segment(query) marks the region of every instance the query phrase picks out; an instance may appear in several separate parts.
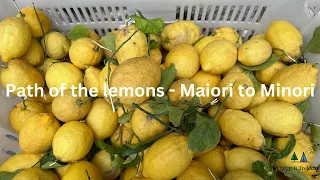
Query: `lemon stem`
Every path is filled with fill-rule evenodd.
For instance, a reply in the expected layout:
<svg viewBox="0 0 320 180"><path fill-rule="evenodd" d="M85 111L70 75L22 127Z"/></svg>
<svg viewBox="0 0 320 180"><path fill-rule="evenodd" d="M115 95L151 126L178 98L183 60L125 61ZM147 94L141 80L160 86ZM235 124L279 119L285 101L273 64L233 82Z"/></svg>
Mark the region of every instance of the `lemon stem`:
<svg viewBox="0 0 320 180"><path fill-rule="evenodd" d="M318 68L318 62L316 62L313 66L314 68Z"/></svg>
<svg viewBox="0 0 320 180"><path fill-rule="evenodd" d="M22 106L22 110L26 110L27 108L25 101L26 101L26 98L24 98L22 102L23 108Z"/></svg>
<svg viewBox="0 0 320 180"><path fill-rule="evenodd" d="M26 17L25 16L21 11L18 6L16 2L14 1L16 0L12 0L15 6L22 18Z"/></svg>
<svg viewBox="0 0 320 180"><path fill-rule="evenodd" d="M196 45L199 41L205 37L206 36L202 36L194 42L193 41L192 46Z"/></svg>
<svg viewBox="0 0 320 180"><path fill-rule="evenodd" d="M230 91L228 94L221 103L217 111L213 117L213 119L216 119L217 116L221 110L221 108L222 108L226 101L229 97L230 95Z"/></svg>
<svg viewBox="0 0 320 180"><path fill-rule="evenodd" d="M287 53L283 50L278 48L271 48L274 50L279 50L280 51L290 59L295 63L297 62L296 59L293 58Z"/></svg>
<svg viewBox="0 0 320 180"><path fill-rule="evenodd" d="M119 135L120 147L123 145L122 138L123 127L121 123L120 125L119 130Z"/></svg>
<svg viewBox="0 0 320 180"><path fill-rule="evenodd" d="M93 43L99 47L105 50L107 50L111 52L113 51L101 45L97 42L93 40L92 39L92 43Z"/></svg>
<svg viewBox="0 0 320 180"><path fill-rule="evenodd" d="M90 67L88 65L84 64L85 68L88 69Z"/></svg>

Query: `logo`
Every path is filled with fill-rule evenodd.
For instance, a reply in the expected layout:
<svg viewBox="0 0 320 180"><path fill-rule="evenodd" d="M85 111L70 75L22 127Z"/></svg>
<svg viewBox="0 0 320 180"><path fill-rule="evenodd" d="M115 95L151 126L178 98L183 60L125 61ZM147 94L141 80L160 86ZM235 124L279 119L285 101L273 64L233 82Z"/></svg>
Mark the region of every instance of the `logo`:
<svg viewBox="0 0 320 180"><path fill-rule="evenodd" d="M308 161L304 152L303 152L301 157L300 160L300 161L299 160L295 152L294 152L291 158L292 161L294 162L298 161L301 162L303 163L308 162Z"/></svg>

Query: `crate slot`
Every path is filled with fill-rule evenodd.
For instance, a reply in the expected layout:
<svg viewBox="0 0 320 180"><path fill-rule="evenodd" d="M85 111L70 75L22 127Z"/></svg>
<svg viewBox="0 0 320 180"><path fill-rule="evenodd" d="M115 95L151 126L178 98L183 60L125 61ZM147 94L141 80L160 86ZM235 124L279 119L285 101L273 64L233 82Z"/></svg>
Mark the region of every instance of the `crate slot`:
<svg viewBox="0 0 320 180"><path fill-rule="evenodd" d="M4 148L2 148L2 153L7 154L13 156L17 154L17 153L11 150Z"/></svg>
<svg viewBox="0 0 320 180"><path fill-rule="evenodd" d="M6 134L6 136L7 138L12 140L18 142L18 137L17 137L14 135L10 134Z"/></svg>
<svg viewBox="0 0 320 180"><path fill-rule="evenodd" d="M246 19L248 15L251 8L251 6L247 6L245 11L244 12L243 16L242 16L241 20L243 23Z"/></svg>
<svg viewBox="0 0 320 180"><path fill-rule="evenodd" d="M190 14L190 19L187 20L194 20L195 18L194 19L195 15L196 6L192 6Z"/></svg>
<svg viewBox="0 0 320 180"><path fill-rule="evenodd" d="M222 12L221 11L220 16L219 21L223 21L224 18L227 11L228 6L223 6L222 10L221 8Z"/></svg>
<svg viewBox="0 0 320 180"><path fill-rule="evenodd" d="M226 22L227 20L229 22L230 21L235 10L235 6L231 6L230 10L228 14Z"/></svg>
<svg viewBox="0 0 320 180"><path fill-rule="evenodd" d="M267 9L267 8L268 7L264 6L259 13L259 15L257 17L256 21L254 22L259 23L260 22L264 14Z"/></svg>
<svg viewBox="0 0 320 180"><path fill-rule="evenodd" d="M249 19L248 22L251 22L249 23L253 22L253 20L257 14L257 12L259 8L259 6L255 6L253 9L253 10Z"/></svg>
<svg viewBox="0 0 320 180"><path fill-rule="evenodd" d="M236 13L233 21L238 21L241 11L242 13L243 6L239 6L238 9L237 13Z"/></svg>

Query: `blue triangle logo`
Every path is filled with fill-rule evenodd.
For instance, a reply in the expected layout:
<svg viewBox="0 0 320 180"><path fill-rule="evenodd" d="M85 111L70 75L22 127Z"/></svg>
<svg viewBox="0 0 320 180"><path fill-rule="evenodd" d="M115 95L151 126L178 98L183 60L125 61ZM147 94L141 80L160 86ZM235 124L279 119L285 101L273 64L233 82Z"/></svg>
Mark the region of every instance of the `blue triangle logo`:
<svg viewBox="0 0 320 180"><path fill-rule="evenodd" d="M302 156L300 160L300 162L308 162L304 152L303 152Z"/></svg>

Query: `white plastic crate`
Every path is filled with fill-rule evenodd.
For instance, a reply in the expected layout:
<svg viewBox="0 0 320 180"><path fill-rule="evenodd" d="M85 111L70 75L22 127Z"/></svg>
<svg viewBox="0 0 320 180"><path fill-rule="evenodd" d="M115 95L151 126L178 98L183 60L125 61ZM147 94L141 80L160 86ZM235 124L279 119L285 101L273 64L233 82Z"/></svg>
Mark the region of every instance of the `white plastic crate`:
<svg viewBox="0 0 320 180"><path fill-rule="evenodd" d="M37 8L41 9L48 15L52 22L52 28L62 32L68 33L76 24L83 24L97 32L101 36L110 31L117 29L125 24L125 20L127 16L135 13L137 9L141 10L146 17L151 18L162 17L164 21L187 20L193 21L201 27L203 34L209 35L213 29L223 26L227 26L235 28L241 35L243 40L247 40L251 35L264 32L270 23L274 20L287 20L296 26L303 35L305 45L311 39L314 28L320 24L320 0L33 0ZM8 114L13 105L22 100L16 97L8 98L0 94L0 151L0 163L16 152L20 151L19 145L15 133L11 128L8 119ZM311 107L306 117L307 120L320 124L320 87L318 86L315 97L310 99ZM13 0L0 0L0 21L9 16L14 16L18 13L12 1ZM30 0L16 0L17 5L21 8L32 5ZM309 54L307 57L310 62L314 63L319 61L320 55ZM318 153L318 159L313 163L317 166L320 162L320 153ZM0 92L4 95L4 89L0 86Z"/></svg>

